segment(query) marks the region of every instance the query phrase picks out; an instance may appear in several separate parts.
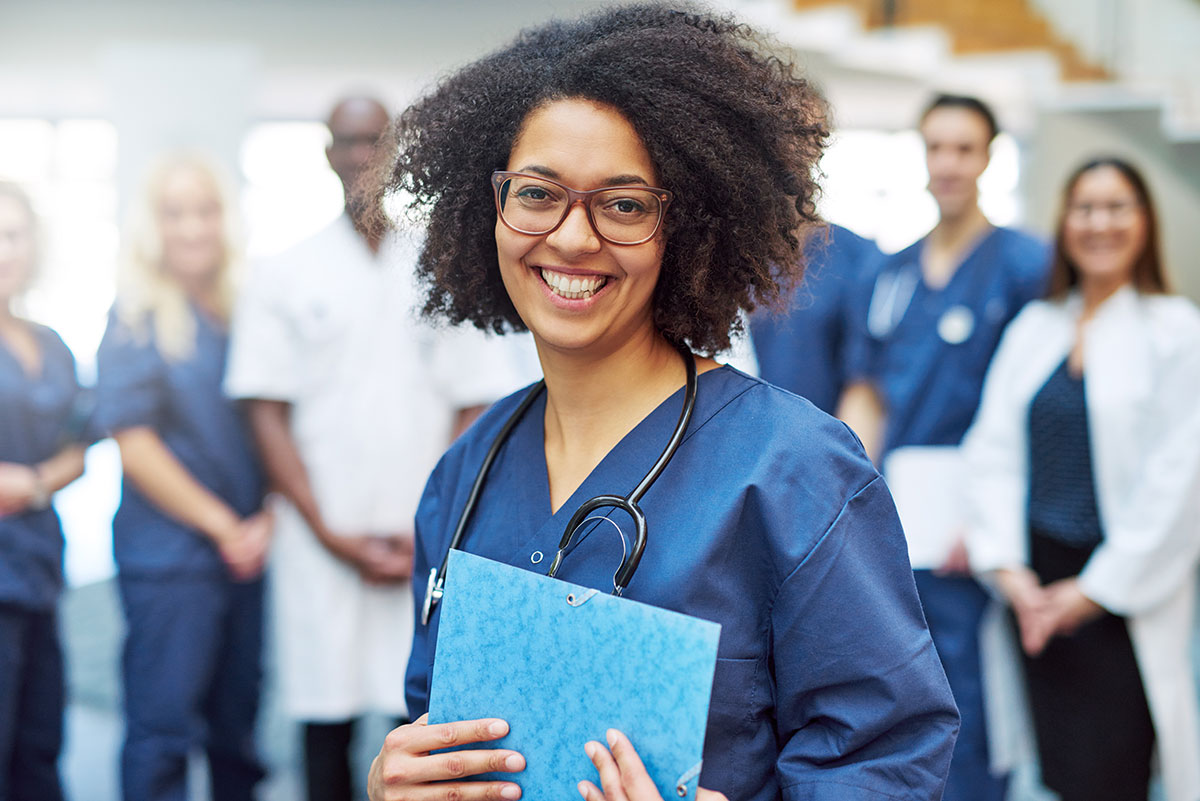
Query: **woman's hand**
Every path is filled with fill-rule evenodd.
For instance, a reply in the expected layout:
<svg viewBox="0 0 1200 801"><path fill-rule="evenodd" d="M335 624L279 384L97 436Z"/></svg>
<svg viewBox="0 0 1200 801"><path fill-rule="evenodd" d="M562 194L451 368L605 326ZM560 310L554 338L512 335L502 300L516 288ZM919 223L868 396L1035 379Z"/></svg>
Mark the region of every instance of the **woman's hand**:
<svg viewBox="0 0 1200 801"><path fill-rule="evenodd" d="M237 523L228 533L217 540L218 551L236 581L250 581L261 575L264 569L274 525L273 514L264 510Z"/></svg>
<svg viewBox="0 0 1200 801"><path fill-rule="evenodd" d="M995 583L1008 600L1017 619L1022 648L1029 656L1038 656L1055 633L1056 625L1050 614L1047 593L1034 573L1026 567L1018 567L995 570Z"/></svg>
<svg viewBox="0 0 1200 801"><path fill-rule="evenodd" d="M337 557L351 566L360 573L364 580L372 584L391 584L409 579L412 573L414 544L412 535L342 535L330 533L321 540L327 549Z"/></svg>
<svg viewBox="0 0 1200 801"><path fill-rule="evenodd" d="M1080 626L1103 615L1106 610L1085 595L1080 588L1077 578L1073 577L1053 582L1045 590L1047 615L1052 623L1055 635L1068 635L1074 633Z"/></svg>
<svg viewBox="0 0 1200 801"><path fill-rule="evenodd" d="M581 781L576 787L585 801L663 801L661 795L648 774L638 754L626 736L614 728L607 732L608 748L597 742L590 742L585 745L585 750L598 772L603 792L590 781ZM727 797L720 792L697 788L697 801L728 801Z"/></svg>
<svg viewBox="0 0 1200 801"><path fill-rule="evenodd" d="M368 778L369 801L513 801L521 797L521 789L516 783L495 781L461 781L465 778L487 772L518 772L525 769L525 758L515 751L502 749L478 749L435 754L430 751L456 746L493 741L509 733L508 723L496 718L428 725L426 714L413 723L396 728L388 734L381 750L372 763Z"/></svg>
<svg viewBox="0 0 1200 801"><path fill-rule="evenodd" d="M37 475L33 468L23 464L7 462L0 462L0 517L24 512L32 502L36 495L37 483Z"/></svg>

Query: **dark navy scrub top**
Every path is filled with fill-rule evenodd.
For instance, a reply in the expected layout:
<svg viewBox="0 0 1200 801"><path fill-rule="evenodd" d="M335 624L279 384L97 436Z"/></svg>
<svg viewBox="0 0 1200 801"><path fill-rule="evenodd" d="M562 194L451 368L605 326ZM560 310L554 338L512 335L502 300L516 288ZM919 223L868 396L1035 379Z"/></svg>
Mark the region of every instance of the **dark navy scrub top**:
<svg viewBox="0 0 1200 801"><path fill-rule="evenodd" d="M816 235L805 246L806 271L802 282L793 295L787 312L777 315L765 310L757 313L751 318L751 335L761 378L808 399L824 411L833 414L847 378L848 345L852 338L851 327L865 317L866 299L863 290L869 295L871 285L866 277L875 275L884 257L874 243L840 226L829 224L827 237Z"/></svg>
<svg viewBox="0 0 1200 801"><path fill-rule="evenodd" d="M887 259L873 281L868 316L877 318L890 281L904 281L908 275L917 277L909 302L897 302L891 330L874 329L858 340L852 359L857 376L872 379L884 402L888 419L883 452L910 445L958 445L973 420L981 396L983 380L1003 330L1026 303L1044 294L1049 253L1042 241L1008 228L994 228L985 236L941 289L930 289L920 277L920 259L924 238ZM944 316L961 311L956 325L944 325Z"/></svg>
<svg viewBox="0 0 1200 801"><path fill-rule="evenodd" d="M700 784L742 801L849 801L853 799L927 799L940 797L959 718L918 602L903 535L889 492L848 428L795 395L725 366L699 376L697 402L688 433L665 471L641 501L649 526L647 550L624 596L722 624ZM545 571L569 518L582 501L598 494L627 494L656 460L676 424L682 400L682 388L650 414L608 454L557 513L551 514L544 446L544 393L517 424L492 466L462 546L466 551L529 570ZM414 582L418 618L430 568L440 563L484 455L524 392L500 401L451 447L431 477L418 510ZM623 553L617 537L586 536L559 571L562 579L606 591ZM425 627L418 621L406 680L409 712L415 717L426 711L437 630L437 616Z"/></svg>
<svg viewBox="0 0 1200 801"><path fill-rule="evenodd" d="M0 339L0 461L32 466L53 456L71 443L84 441L86 418L72 354L54 331L31 323L41 354L41 373L32 377ZM62 587L62 560L64 543L59 519L53 508L0 517L0 603L9 603L39 611L52 610Z"/></svg>
<svg viewBox="0 0 1200 801"><path fill-rule="evenodd" d="M244 518L260 509L265 486L248 426L237 403L222 394L228 339L226 332L193 308L196 330L194 352L178 362L165 359L154 343L152 325L136 333L113 313L97 354L98 368L96 423L107 435L140 425L152 428L189 473ZM182 573L228 575L219 554L207 536L167 516L125 478L120 505L113 521L114 555L120 571L126 576Z"/></svg>

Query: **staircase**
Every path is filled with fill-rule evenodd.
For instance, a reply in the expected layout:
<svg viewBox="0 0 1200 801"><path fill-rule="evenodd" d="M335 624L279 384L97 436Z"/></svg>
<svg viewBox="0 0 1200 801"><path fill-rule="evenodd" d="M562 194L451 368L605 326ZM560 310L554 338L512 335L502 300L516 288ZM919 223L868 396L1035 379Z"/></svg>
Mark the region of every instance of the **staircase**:
<svg viewBox="0 0 1200 801"><path fill-rule="evenodd" d="M950 40L951 51L957 55L1036 50L1048 51L1058 60L1061 78L1066 81L1107 80L1110 76L1104 68L1085 59L1072 44L1057 36L1047 20L1024 0L847 0L840 5L853 8L860 16L866 30L935 25L943 28ZM830 0L792 0L793 7L802 11L831 5Z"/></svg>

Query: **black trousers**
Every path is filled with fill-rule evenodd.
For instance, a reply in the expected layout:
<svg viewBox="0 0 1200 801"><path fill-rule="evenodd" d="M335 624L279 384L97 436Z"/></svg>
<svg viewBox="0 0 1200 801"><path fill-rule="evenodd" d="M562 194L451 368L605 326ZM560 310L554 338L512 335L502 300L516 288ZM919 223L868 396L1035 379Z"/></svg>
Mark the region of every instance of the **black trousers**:
<svg viewBox="0 0 1200 801"><path fill-rule="evenodd" d="M1063 801L1143 801L1147 799L1154 731L1125 619L1106 613L1069 636L1053 638L1039 657L1023 657L1044 784L1059 794ZM1079 574L1093 549L1069 546L1035 531L1030 535L1030 562L1043 584Z"/></svg>
<svg viewBox="0 0 1200 801"><path fill-rule="evenodd" d="M359 777L361 781L355 782L351 767L351 748L354 732L355 720L335 722L308 722L303 725L303 744L307 793L307 801L353 801L356 784L365 787L365 777ZM394 722L395 727L409 722L407 717ZM365 798L365 790L360 794Z"/></svg>

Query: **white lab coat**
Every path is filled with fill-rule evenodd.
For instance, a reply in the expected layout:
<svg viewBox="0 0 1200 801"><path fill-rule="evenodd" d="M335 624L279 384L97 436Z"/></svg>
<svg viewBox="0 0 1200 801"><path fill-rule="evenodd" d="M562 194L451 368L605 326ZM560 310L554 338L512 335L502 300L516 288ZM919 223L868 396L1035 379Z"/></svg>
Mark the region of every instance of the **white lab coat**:
<svg viewBox="0 0 1200 801"><path fill-rule="evenodd" d="M456 409L493 402L539 376L520 375L508 343L471 331L438 331L416 317L419 297L413 273L417 244L401 235L387 239L375 257L344 214L315 236L257 268L237 304L225 388L231 397L283 400L292 404L291 428L324 521L333 532L350 535L412 533L415 511L428 476L448 444ZM398 716L405 712L404 677L414 622L410 584L372 586L321 546L292 504L276 499L277 523L271 558L271 601L284 710L302 720L344 720L372 710Z"/></svg>
<svg viewBox="0 0 1200 801"><path fill-rule="evenodd" d="M1161 770L1168 801L1200 800L1200 721L1189 653L1200 542L1200 314L1190 302L1179 297L1143 295L1126 286L1103 303L1083 332L1085 389L1099 513L1105 536L1078 578L1083 593L1112 612L1126 617L1155 729ZM995 569L1023 564L1027 561L1028 410L1033 397L1073 347L1082 303L1075 293L1062 302L1033 302L1009 325L989 370L978 415L963 444L969 475L969 553L973 570L983 575Z"/></svg>

